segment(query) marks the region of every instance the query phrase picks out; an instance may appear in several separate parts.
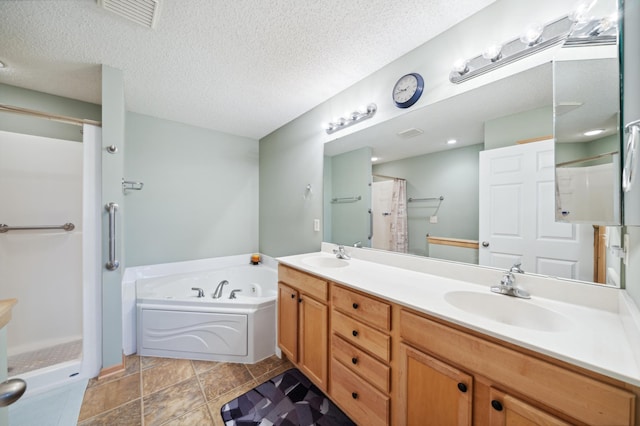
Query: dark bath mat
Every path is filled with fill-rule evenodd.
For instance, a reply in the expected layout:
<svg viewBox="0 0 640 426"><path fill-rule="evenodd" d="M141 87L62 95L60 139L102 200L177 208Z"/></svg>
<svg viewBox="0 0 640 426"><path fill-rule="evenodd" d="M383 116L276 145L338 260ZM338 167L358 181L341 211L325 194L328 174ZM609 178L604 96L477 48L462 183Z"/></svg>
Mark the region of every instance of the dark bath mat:
<svg viewBox="0 0 640 426"><path fill-rule="evenodd" d="M294 368L265 382L237 398L222 406L221 411L222 418L227 426L265 426L269 425L284 426L343 426L356 425L298 370Z"/></svg>

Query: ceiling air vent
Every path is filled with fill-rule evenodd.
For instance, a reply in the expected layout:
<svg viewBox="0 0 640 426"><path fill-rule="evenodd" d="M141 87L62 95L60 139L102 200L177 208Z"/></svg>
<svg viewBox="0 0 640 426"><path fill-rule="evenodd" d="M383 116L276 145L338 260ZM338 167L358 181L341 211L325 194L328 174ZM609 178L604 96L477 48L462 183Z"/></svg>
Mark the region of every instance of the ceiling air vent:
<svg viewBox="0 0 640 426"><path fill-rule="evenodd" d="M129 20L149 28L154 28L157 22L160 8L160 0L96 0L99 6L107 10L117 14Z"/></svg>
<svg viewBox="0 0 640 426"><path fill-rule="evenodd" d="M423 130L416 128L410 128L405 130L404 130L397 133L397 135L401 137L406 139L414 137L419 135L423 133Z"/></svg>

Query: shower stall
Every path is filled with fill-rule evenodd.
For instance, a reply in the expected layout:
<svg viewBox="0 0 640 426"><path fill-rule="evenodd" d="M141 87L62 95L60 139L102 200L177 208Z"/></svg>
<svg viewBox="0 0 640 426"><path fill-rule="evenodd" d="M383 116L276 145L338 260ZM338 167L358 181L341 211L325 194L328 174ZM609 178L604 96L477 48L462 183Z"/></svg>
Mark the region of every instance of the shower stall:
<svg viewBox="0 0 640 426"><path fill-rule="evenodd" d="M101 274L100 256L101 128L91 125L83 124L83 143L71 141L0 131L0 243L0 299L14 298L18 301L7 329L8 376L21 378L27 382L27 395L33 395L72 381L96 376L100 368L100 322L101 310L99 286Z"/></svg>

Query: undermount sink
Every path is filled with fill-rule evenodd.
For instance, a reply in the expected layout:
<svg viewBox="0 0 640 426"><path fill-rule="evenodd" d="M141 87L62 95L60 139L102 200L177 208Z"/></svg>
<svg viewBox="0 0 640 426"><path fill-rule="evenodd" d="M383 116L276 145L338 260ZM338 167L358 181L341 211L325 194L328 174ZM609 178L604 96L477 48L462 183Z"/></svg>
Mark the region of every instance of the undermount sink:
<svg viewBox="0 0 640 426"><path fill-rule="evenodd" d="M301 262L307 265L312 267L327 268L339 268L348 266L350 264L345 260L336 258L336 257L316 255L302 258Z"/></svg>
<svg viewBox="0 0 640 426"><path fill-rule="evenodd" d="M481 293L469 291L453 291L445 294L445 301L455 307L468 313L482 317L489 320L517 327L546 332L559 332L568 330L571 324L571 320L559 313L534 304L530 301L507 296L490 293Z"/></svg>

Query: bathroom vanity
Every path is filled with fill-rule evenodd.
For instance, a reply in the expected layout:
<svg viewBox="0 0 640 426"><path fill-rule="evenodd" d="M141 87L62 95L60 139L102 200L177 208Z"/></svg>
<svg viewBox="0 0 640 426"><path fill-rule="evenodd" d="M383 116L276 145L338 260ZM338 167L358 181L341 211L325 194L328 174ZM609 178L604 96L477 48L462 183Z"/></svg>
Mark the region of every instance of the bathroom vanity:
<svg viewBox="0 0 640 426"><path fill-rule="evenodd" d="M500 280L501 271L354 249L355 255L347 261L325 252L279 258L278 344L284 354L357 423L362 425L483 424L571 424L630 425L639 424L636 411L640 387L640 374L637 362L635 312L630 312L616 289L594 287L574 300L570 297L572 283L532 276L517 274L516 281L533 294L529 301L491 293L489 287Z"/></svg>

